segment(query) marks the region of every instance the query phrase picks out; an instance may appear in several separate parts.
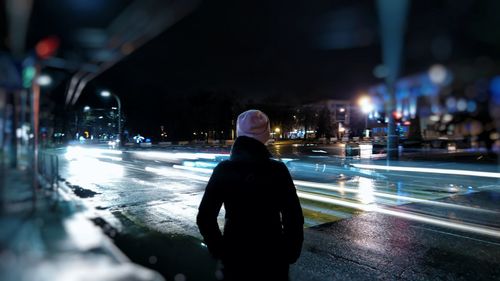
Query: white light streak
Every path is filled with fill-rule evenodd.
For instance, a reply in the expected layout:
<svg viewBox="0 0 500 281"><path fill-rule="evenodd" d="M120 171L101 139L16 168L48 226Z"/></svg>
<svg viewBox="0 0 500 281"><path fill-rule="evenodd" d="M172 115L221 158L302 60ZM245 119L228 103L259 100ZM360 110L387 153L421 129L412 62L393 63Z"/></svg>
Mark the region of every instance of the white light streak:
<svg viewBox="0 0 500 281"><path fill-rule="evenodd" d="M328 203L356 209L364 211L368 211L375 212L397 217L404 218L410 220L431 224L453 229L498 237L500 237L500 230L488 227L465 223L461 223L443 219L435 218L418 214L414 214L406 212L391 210L372 204L368 205L346 201L332 198L320 195L316 195L299 191L297 191L298 197L320 202Z"/></svg>
<svg viewBox="0 0 500 281"><path fill-rule="evenodd" d="M121 157L107 155L107 154L116 155L121 155L123 151L115 150L104 149L94 148L85 148L78 146L71 146L67 148L67 151L64 157L68 160L81 160L84 158L104 158L116 161L122 161Z"/></svg>
<svg viewBox="0 0 500 281"><path fill-rule="evenodd" d="M370 211L374 210L374 206L373 205L369 205L347 201L341 199L337 199L321 195L318 195L300 191L296 191L299 198L301 198L319 202L328 203L346 207L357 209L365 211Z"/></svg>
<svg viewBox="0 0 500 281"><path fill-rule="evenodd" d="M204 159L215 160L216 157L223 156L228 156L228 154L223 154L201 153L197 153L175 152L169 152L147 151L141 152L135 152L134 154L144 159L168 160L193 160Z"/></svg>
<svg viewBox="0 0 500 281"><path fill-rule="evenodd" d="M435 218L427 216L405 212L398 211L385 209L386 208L376 207L373 211L384 214L403 218L435 225L458 230L470 232L497 237L500 237L500 231L489 227L476 225L467 223L463 223L455 222L448 220Z"/></svg>
<svg viewBox="0 0 500 281"><path fill-rule="evenodd" d="M213 171L213 169L203 168L187 166L177 165L173 165L173 168L178 169L186 170L203 173L211 174Z"/></svg>
<svg viewBox="0 0 500 281"><path fill-rule="evenodd" d="M367 204L375 202L374 189L374 184L372 179L363 177L359 177L358 185L359 187L358 198L360 199L361 203Z"/></svg>
<svg viewBox="0 0 500 281"><path fill-rule="evenodd" d="M77 178L81 181L86 181L90 180L94 182L102 181L106 181L111 179L123 177L124 175L124 169L123 165L110 163L100 161L97 159L89 157L83 157L69 163L68 167L70 175Z"/></svg>
<svg viewBox="0 0 500 281"><path fill-rule="evenodd" d="M378 197L394 199L411 202L415 202L438 206L446 207L448 208L468 210L472 211L490 213L498 213L495 211L482 209L480 208L465 206L443 202L430 200L398 195L380 192L372 191L369 196L373 196ZM297 186L309 187L339 192L343 195L345 192L358 194L362 190L358 190L353 188L348 188L344 186L342 181L340 187L330 184L298 180L294 180L294 184ZM364 198L367 200L368 200L368 198Z"/></svg>
<svg viewBox="0 0 500 281"><path fill-rule="evenodd" d="M490 172L470 171L466 170L446 169L432 168L412 167L390 166L379 165L357 164L352 164L354 167L362 169L384 170L391 171L396 171L415 172L424 173L447 174L451 175L472 176L483 177L496 178L500 178L500 173Z"/></svg>
<svg viewBox="0 0 500 281"><path fill-rule="evenodd" d="M195 175L190 173L181 172L176 170L172 170L162 169L150 167L145 167L146 171L155 173L163 176L170 177L181 177L207 182L209 181L210 177L204 176Z"/></svg>

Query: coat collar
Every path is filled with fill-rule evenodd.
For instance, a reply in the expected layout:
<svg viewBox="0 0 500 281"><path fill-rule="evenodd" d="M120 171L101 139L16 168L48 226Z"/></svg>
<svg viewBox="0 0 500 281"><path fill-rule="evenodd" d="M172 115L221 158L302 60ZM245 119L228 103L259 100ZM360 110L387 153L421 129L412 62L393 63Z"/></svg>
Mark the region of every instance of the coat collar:
<svg viewBox="0 0 500 281"><path fill-rule="evenodd" d="M249 137L243 136L239 136L235 141L232 147L230 159L233 160L241 160L250 161L263 160L271 158L272 156L264 144L257 140Z"/></svg>

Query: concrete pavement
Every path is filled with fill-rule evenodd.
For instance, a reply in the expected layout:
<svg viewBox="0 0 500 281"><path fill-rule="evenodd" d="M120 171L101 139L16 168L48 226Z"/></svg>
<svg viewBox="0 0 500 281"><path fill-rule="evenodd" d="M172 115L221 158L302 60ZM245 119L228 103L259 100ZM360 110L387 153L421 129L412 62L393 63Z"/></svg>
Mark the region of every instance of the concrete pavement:
<svg viewBox="0 0 500 281"><path fill-rule="evenodd" d="M5 181L7 187L4 196L6 203L6 209L0 216L0 280L9 281L79 280L126 280L149 281L163 281L163 277L154 271L133 263L104 235L100 229L89 221L83 214L85 208L78 203L68 189L62 188L55 192L44 190L37 191L36 198L32 197L28 173L16 170L7 170Z"/></svg>

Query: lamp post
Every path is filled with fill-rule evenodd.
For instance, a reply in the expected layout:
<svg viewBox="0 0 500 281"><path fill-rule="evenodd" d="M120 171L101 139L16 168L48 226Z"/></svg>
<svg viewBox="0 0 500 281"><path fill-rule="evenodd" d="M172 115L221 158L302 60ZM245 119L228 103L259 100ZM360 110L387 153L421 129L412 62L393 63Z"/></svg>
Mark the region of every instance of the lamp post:
<svg viewBox="0 0 500 281"><path fill-rule="evenodd" d="M369 135L370 134L366 132L368 129L368 115L374 108L370 97L368 96L362 96L358 101L358 105L360 106L361 110L365 115L365 136L368 137Z"/></svg>
<svg viewBox="0 0 500 281"><path fill-rule="evenodd" d="M281 131L279 127L276 127L274 131L276 137L276 134L278 139L279 139L281 135L280 134Z"/></svg>
<svg viewBox="0 0 500 281"><path fill-rule="evenodd" d="M105 91L101 91L100 95L106 98L111 96L114 97L117 103L118 117L118 142L117 146L119 147L121 144L121 102L118 96L114 94L113 95L110 91L104 90Z"/></svg>

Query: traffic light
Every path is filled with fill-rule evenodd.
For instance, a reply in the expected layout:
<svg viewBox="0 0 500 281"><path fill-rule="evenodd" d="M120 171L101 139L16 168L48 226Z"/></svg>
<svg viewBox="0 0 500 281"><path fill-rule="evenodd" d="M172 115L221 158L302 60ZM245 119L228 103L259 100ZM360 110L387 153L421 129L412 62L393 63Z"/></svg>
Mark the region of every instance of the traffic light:
<svg viewBox="0 0 500 281"><path fill-rule="evenodd" d="M393 114L394 119L396 123L400 123L402 120L403 115L400 113L402 112L394 111Z"/></svg>
<svg viewBox="0 0 500 281"><path fill-rule="evenodd" d="M22 75L22 79L23 87L26 88L30 88L31 86L36 73L36 70L34 66L30 65L23 68Z"/></svg>
<svg viewBox="0 0 500 281"><path fill-rule="evenodd" d="M35 50L38 57L42 59L46 59L53 56L56 52L59 47L60 41L58 37L54 36L50 36L48 37L43 39L36 44Z"/></svg>

